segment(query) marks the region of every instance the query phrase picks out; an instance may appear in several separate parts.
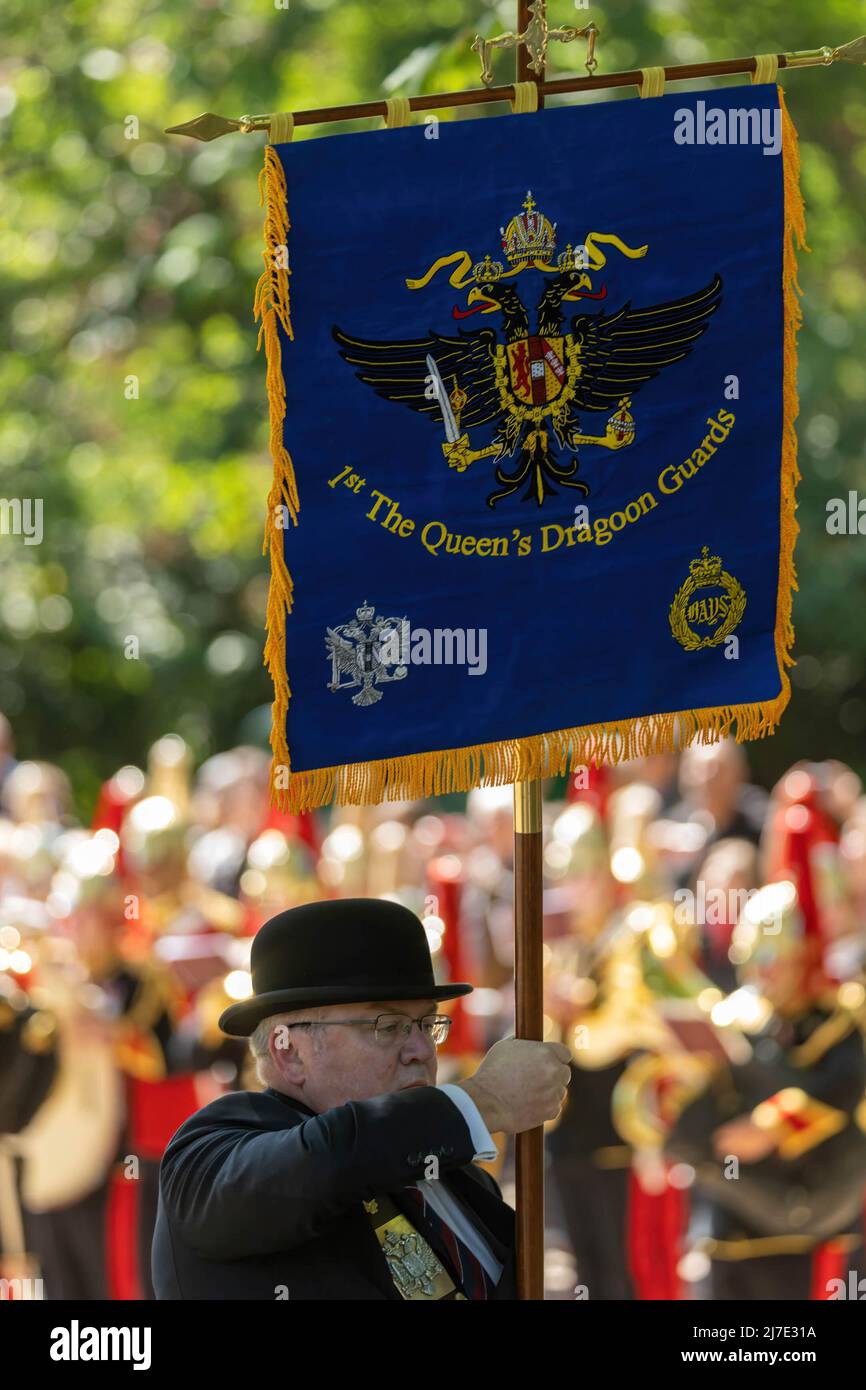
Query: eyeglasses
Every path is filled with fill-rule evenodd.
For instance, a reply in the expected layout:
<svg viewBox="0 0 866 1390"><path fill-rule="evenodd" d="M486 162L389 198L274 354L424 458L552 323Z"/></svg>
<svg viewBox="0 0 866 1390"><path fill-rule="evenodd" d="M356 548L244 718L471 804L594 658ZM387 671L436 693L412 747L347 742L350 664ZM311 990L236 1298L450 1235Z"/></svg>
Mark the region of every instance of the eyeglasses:
<svg viewBox="0 0 866 1390"><path fill-rule="evenodd" d="M379 1045L388 1046L399 1041L402 1045L411 1035L413 1027L417 1025L424 1037L430 1039L437 1047L445 1043L453 1020L448 1016L430 1015L418 1020L399 1014L382 1014L373 1019L335 1020L313 1020L288 1023L285 1027L336 1026L361 1026L372 1030L374 1038Z"/></svg>

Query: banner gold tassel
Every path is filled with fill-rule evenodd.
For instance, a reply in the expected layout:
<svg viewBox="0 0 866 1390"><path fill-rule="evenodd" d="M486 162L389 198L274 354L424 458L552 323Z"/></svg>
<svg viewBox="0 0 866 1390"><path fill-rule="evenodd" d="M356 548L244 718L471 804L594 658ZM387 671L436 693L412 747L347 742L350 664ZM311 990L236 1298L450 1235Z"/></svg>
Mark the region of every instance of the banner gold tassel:
<svg viewBox="0 0 866 1390"><path fill-rule="evenodd" d="M798 590L793 550L800 527L796 519L796 488L801 476L798 465L795 422L799 412L797 384L797 337L803 316L800 300L803 293L798 280L797 250L812 250L806 243L804 202L800 186L800 159L797 132L787 108L784 89L777 84L781 114L784 192L783 287L784 342L783 347L783 427L781 473L780 561L775 634L775 646L783 688L777 700L776 719L780 717L790 698L791 687L786 668L796 664L790 652L794 639L792 616L793 593Z"/></svg>
<svg viewBox="0 0 866 1390"><path fill-rule="evenodd" d="M272 146L266 146L263 175L265 203L265 270L256 289L255 318L261 320L260 343L265 342L274 470L264 544L271 558L265 662L274 680L272 802L283 809L298 813L332 802L360 805L467 791L476 785L500 785L564 774L570 765L613 764L658 752L677 751L699 738L708 743L729 735L739 742L773 735L790 698L793 593L797 589L794 548L798 530L795 490L799 478L795 424L799 408L796 380L798 330L802 324L801 291L797 275L797 249L807 249L797 133L786 106L783 88L777 86L781 111L784 193L783 306L784 323L780 511L780 553L774 642L782 690L775 698L754 703L674 711L571 728L513 740L291 773L285 723L291 693L286 668L285 619L292 606L292 585L283 550L284 530L276 524L283 505L297 524L298 495L292 462L283 442L285 397L278 326L292 339L288 292L286 187L282 165Z"/></svg>
<svg viewBox="0 0 866 1390"><path fill-rule="evenodd" d="M287 778L290 767L286 733L287 712L291 694L286 667L286 616L292 610L293 585L285 560L284 548L285 524L281 524L286 513L296 526L299 502L293 463L283 441L286 403L279 328L293 341L289 293L287 192L283 167L274 147L268 144L259 181L260 201L265 206L264 251L265 268L257 284L254 302L254 320L260 323L258 349L264 341L266 357L266 381L269 404L270 448L273 464L272 483L268 498L263 554L269 554L271 570L267 608L264 662L274 683L271 742L273 757L271 779L273 789Z"/></svg>

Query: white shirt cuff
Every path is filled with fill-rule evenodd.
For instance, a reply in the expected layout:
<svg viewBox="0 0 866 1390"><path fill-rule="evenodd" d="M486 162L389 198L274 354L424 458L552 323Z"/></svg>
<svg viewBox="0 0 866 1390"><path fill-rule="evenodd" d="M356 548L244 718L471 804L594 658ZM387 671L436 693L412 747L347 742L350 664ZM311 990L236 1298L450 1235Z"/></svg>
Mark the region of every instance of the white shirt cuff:
<svg viewBox="0 0 866 1390"><path fill-rule="evenodd" d="M480 1112L475 1103L463 1088L454 1084L442 1084L436 1088L445 1093L457 1106L468 1126L472 1143L475 1149L474 1160L493 1161L497 1156L496 1146L482 1119Z"/></svg>

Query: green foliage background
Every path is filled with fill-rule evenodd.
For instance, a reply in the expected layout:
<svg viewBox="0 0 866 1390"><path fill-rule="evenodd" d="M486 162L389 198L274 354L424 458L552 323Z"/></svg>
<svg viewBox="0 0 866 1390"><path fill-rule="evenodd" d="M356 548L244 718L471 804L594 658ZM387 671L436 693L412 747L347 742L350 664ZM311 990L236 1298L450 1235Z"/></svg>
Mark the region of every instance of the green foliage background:
<svg viewBox="0 0 866 1390"><path fill-rule="evenodd" d="M224 114L310 107L400 92L437 91L478 84L472 37L515 27L515 1L437 0L435 6L380 0L198 0L73 0L63 5L3 0L0 88L4 196L0 205L0 301L11 347L0 365L0 496L45 498L45 544L27 548L20 537L0 536L0 707L12 720L22 756L55 758L70 773L85 811L100 780L122 762L141 760L149 741L172 727L187 737L200 757L244 736L265 739L270 691L260 660L268 572L259 548L269 478L263 364L256 356L250 304L262 257L256 182L264 136L232 136L206 146L161 131L208 108ZM862 621L866 541L826 535L826 500L866 486L862 431L866 398L866 69L841 64L782 75L802 149L810 254L800 258L807 320L800 340L800 524L795 695L777 736L750 749L759 775L771 779L797 757L841 756L866 773L866 623ZM599 24L601 71L844 43L863 29L862 0L634 0L576 9L568 0L549 0L550 22ZM582 45L554 46L550 71L579 71ZM123 642L132 633L140 638L141 660L127 660ZM501 80L510 80L513 58L499 58ZM140 381L137 401L124 393L130 375Z"/></svg>

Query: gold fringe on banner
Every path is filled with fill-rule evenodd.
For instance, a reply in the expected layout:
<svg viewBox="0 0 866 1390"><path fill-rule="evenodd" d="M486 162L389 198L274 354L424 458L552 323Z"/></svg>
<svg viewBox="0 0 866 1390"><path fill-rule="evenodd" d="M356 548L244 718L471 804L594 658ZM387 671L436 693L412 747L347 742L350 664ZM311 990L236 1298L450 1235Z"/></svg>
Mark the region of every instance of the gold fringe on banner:
<svg viewBox="0 0 866 1390"><path fill-rule="evenodd" d="M797 133L786 106L783 89L778 86L783 131L784 227L783 270L783 429L781 445L780 556L774 641L782 689L776 698L754 703L667 712L578 727L511 740L291 773L285 723L290 695L286 666L285 624L292 605L292 582L285 563L282 530L275 521L280 506L285 505L296 524L298 503L293 466L283 443L285 397L277 323L291 339L287 267L283 269L277 252L285 253L289 226L283 168L271 145L265 149L265 269L256 291L255 312L266 348L274 478L269 498L264 550L270 550L271 566L265 662L274 680L272 802L282 809L300 813L335 800L342 804L373 804L387 800L406 800L564 774L570 765L616 763L658 752L678 750L699 738L708 743L731 734L739 742L773 735L790 698L793 593L797 588L793 549L799 528L795 515L798 471L795 423L799 408L796 380L797 333L802 322L796 250L807 249Z"/></svg>
<svg viewBox="0 0 866 1390"><path fill-rule="evenodd" d="M799 411L797 384L797 337L803 316L800 300L803 293L798 280L797 250L812 251L806 242L804 202L800 186L800 159L797 132L788 110L783 87L777 84L782 123L782 146L784 194L783 279L783 424L780 515L781 519L780 561L775 634L775 644L782 685L779 714L784 710L790 697L791 687L786 668L795 664L790 652L794 639L792 616L793 593L798 590L794 557L795 542L800 529L796 517L796 487L801 477L797 460L797 438L795 424Z"/></svg>
<svg viewBox="0 0 866 1390"><path fill-rule="evenodd" d="M293 340L289 292L287 191L283 166L272 144L266 145L264 164L259 181L260 202L265 205L264 252L265 269L257 284L254 302L254 320L260 323L258 346L265 344L273 479L268 498L263 553L269 553L271 570L268 599L264 661L274 684L271 738L274 772L279 766L288 769L289 761L286 733L286 720L291 693L286 668L286 618L292 607L293 587L284 557L285 515L296 525L299 503L293 464L283 439L286 403L279 328Z"/></svg>

